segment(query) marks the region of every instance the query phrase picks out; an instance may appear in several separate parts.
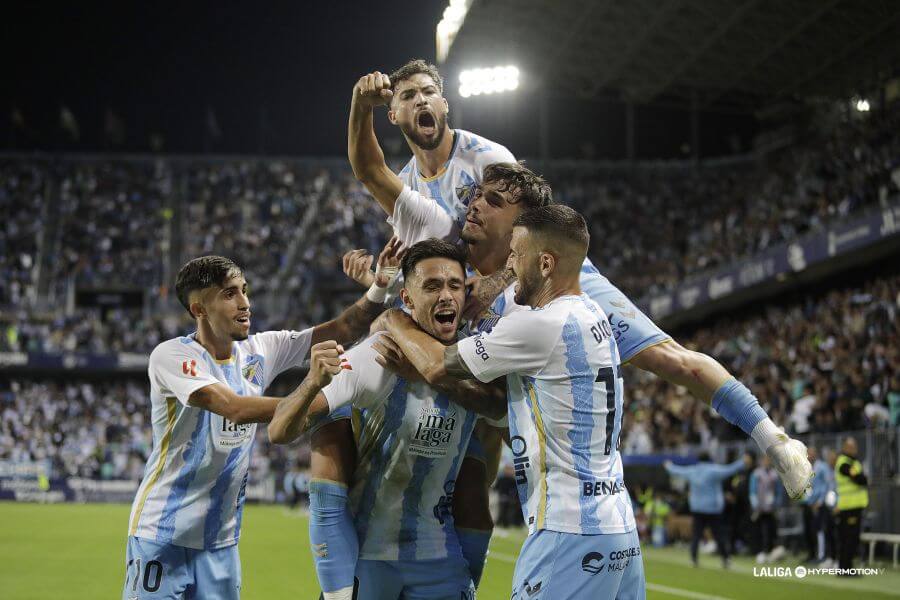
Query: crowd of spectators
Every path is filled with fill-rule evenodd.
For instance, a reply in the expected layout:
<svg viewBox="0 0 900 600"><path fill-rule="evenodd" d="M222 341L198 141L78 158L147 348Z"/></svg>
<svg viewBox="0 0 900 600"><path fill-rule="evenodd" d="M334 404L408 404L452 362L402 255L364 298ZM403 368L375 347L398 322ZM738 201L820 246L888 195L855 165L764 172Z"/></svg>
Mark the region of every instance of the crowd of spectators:
<svg viewBox="0 0 900 600"><path fill-rule="evenodd" d="M900 275L872 280L860 287L834 290L784 305L773 304L752 315L737 319L726 318L679 341L686 346L712 355L752 389L774 421L784 426L791 434L828 433L900 424L900 319ZM622 448L626 454L640 454L663 448L676 450L689 445L712 446L715 440L743 439L741 432L714 414L708 403L696 401L687 391L633 368L626 371L626 407Z"/></svg>
<svg viewBox="0 0 900 600"><path fill-rule="evenodd" d="M0 159L0 207L5 217L0 240L0 352L149 352L158 342L190 331L190 319L172 300L173 272L186 258L211 252L233 257L245 267L254 302L277 295L288 300L274 311L264 302L254 306L254 329L307 326L331 318L344 300L339 290L351 285L341 272L340 254L358 246L376 252L390 234L384 215L342 162L269 160L81 159ZM666 288L695 274L786 241L857 211L896 199L900 186L900 112L896 104L882 115L850 119L821 128L818 138L757 161L728 166L554 170L547 173L559 200L585 212L595 240L592 256L600 269L634 299ZM680 340L717 358L754 390L774 418L795 433L826 432L898 423L900 412L900 356L897 319L900 278L893 276L784 304L772 304L749 316L721 320ZM142 380L53 382L19 378L0 385L0 459L50 459L61 473L132 478L150 446L145 384ZM737 437L739 433L682 390L633 369L627 371L624 452L637 453ZM77 305L74 289L124 287L144 291L148 300L142 308L94 308ZM288 453L262 445L254 464L257 474L294 468Z"/></svg>

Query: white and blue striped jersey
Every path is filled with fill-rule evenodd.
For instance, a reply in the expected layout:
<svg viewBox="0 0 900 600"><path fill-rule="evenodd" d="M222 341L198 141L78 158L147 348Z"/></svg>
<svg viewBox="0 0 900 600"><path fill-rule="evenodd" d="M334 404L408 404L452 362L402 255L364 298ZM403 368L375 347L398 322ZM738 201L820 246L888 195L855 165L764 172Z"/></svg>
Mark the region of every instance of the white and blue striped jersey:
<svg viewBox="0 0 900 600"><path fill-rule="evenodd" d="M463 408L424 382L407 382L375 363L376 352L371 346L377 335L365 340L344 354L348 365L322 390L332 411L352 403L353 410L354 430L357 437L357 465L349 495L349 501L359 539L359 558L374 560L430 560L462 555L454 527L452 504L455 482L477 418L476 414Z"/></svg>
<svg viewBox="0 0 900 600"><path fill-rule="evenodd" d="M543 529L576 534L628 533L636 527L630 499L624 484L621 458L617 448L622 425L623 393L620 357L612 330L603 310L585 294L559 297L542 308L514 311L498 321L491 331L458 342L459 355L477 378L485 382L507 375L510 437L521 504L530 533Z"/></svg>
<svg viewBox="0 0 900 600"><path fill-rule="evenodd" d="M585 258L581 271L580 284L583 291L602 308L609 320L623 361L627 362L644 349L671 339L595 267L589 258ZM392 222L396 234L408 246L422 240L434 237L458 244L460 228L436 202L406 186L396 200ZM517 308L512 300L514 284L499 297L492 308L496 316L502 316Z"/></svg>
<svg viewBox="0 0 900 600"><path fill-rule="evenodd" d="M414 155L400 172L399 177L407 187L434 200L446 214L450 216L458 227L462 228L469 203L474 198L476 187L482 184L483 169L490 164L515 162L515 158L508 149L497 143L465 130L455 129L453 145L450 156L444 166L435 176L426 178L421 175Z"/></svg>
<svg viewBox="0 0 900 600"><path fill-rule="evenodd" d="M188 405L188 399L193 392L208 385L222 383L240 395L260 395L277 375L289 368L300 365L309 351L312 329L301 331L268 331L249 336L247 340L233 343L232 356L226 360L217 360L191 335L164 341L150 355L148 371L151 385L151 417L153 432L153 447L133 504L129 524L129 535L164 543L197 549L214 549L236 544L239 538L245 490L256 424L236 424L215 413Z"/></svg>

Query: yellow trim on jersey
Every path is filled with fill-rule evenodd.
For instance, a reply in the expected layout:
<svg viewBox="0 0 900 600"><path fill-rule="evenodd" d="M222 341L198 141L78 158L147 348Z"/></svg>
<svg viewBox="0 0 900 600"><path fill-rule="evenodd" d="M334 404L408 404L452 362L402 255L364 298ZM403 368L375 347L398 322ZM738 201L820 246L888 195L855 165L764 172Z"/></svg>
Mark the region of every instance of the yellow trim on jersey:
<svg viewBox="0 0 900 600"><path fill-rule="evenodd" d="M441 167L435 175L428 177L423 176L420 171L419 172L417 168L417 175L420 180L425 183L433 182L439 178L445 173L447 169L447 164Z"/></svg>
<svg viewBox="0 0 900 600"><path fill-rule="evenodd" d="M223 365L230 364L234 363L235 359L235 355L233 353L229 358L225 359L216 359L214 356L213 359L216 364Z"/></svg>
<svg viewBox="0 0 900 600"><path fill-rule="evenodd" d="M135 535L146 500L151 490L156 483L165 465L173 431L176 420L176 414L177 400L174 396L166 398L167 406L167 426L161 440L160 451L159 457L151 475L147 482L139 501L129 530L129 535Z"/></svg>
<svg viewBox="0 0 900 600"><path fill-rule="evenodd" d="M534 388L530 383L526 383L537 430L539 450L540 484L539 492L540 494L536 524L536 529L544 529L547 506L547 484L546 449L546 437L542 418L540 412L536 395Z"/></svg>

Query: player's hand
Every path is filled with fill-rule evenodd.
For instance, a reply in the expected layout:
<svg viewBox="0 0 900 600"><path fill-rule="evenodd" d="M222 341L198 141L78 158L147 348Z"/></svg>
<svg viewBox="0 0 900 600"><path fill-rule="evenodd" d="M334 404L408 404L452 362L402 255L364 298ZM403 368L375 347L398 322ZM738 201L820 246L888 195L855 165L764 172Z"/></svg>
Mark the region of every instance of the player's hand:
<svg viewBox="0 0 900 600"><path fill-rule="evenodd" d="M389 75L376 71L360 78L354 87L353 94L353 102L360 106L371 108L389 103L393 95L390 82Z"/></svg>
<svg viewBox="0 0 900 600"><path fill-rule="evenodd" d="M379 355L375 357L376 362L383 367L393 372L403 379L409 382L418 381L424 381L424 379L408 359L400 348L389 334L383 332L373 344L373 347Z"/></svg>
<svg viewBox="0 0 900 600"><path fill-rule="evenodd" d="M332 340L327 340L314 345L311 349L309 377L320 389L326 386L331 382L332 378L340 372L342 368L342 360L340 355L344 353L343 346Z"/></svg>
<svg viewBox="0 0 900 600"><path fill-rule="evenodd" d="M664 468L668 470L669 469L673 466L673 462L670 460L665 460L663 464Z"/></svg>
<svg viewBox="0 0 900 600"><path fill-rule="evenodd" d="M379 287L385 288L389 285L398 277L401 261L407 249L397 236L392 236L384 247L378 257L376 272L374 278L374 283Z"/></svg>
<svg viewBox="0 0 900 600"><path fill-rule="evenodd" d="M369 254L363 249L355 249L344 254L342 258L344 273L350 278L366 288L370 287L375 281L375 274L370 270L375 257Z"/></svg>

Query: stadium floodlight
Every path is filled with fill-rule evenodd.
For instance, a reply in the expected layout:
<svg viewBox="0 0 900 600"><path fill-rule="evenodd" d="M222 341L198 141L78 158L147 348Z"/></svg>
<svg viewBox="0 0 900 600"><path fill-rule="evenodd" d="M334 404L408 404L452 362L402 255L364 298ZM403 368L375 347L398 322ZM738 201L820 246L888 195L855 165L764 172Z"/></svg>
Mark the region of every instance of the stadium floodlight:
<svg viewBox="0 0 900 600"><path fill-rule="evenodd" d="M464 98L484 94L492 94L515 90L519 85L519 69L514 66L508 65L495 67L463 70L459 76L459 93Z"/></svg>
<svg viewBox="0 0 900 600"><path fill-rule="evenodd" d="M870 109L870 104L868 100L863 98L860 98L856 100L854 105L856 110L860 112L868 112Z"/></svg>
<svg viewBox="0 0 900 600"><path fill-rule="evenodd" d="M436 35L436 50L437 60L440 64L446 59L450 49L470 7L472 0L450 0L448 5L445 9L441 21L437 24Z"/></svg>

